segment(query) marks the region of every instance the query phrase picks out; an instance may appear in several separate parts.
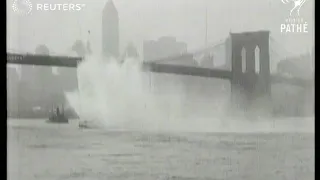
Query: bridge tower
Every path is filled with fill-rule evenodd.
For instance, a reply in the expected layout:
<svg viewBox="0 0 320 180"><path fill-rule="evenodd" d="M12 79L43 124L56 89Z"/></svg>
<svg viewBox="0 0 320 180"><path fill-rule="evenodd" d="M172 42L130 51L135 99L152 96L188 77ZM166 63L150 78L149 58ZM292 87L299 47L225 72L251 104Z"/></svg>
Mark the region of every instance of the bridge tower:
<svg viewBox="0 0 320 180"><path fill-rule="evenodd" d="M263 101L271 99L270 69L269 42L269 31L257 31L259 32L230 33L231 47L231 66L232 71L231 86L231 96L232 104L237 105L235 106L242 109L244 108L248 108L253 105L252 103L259 99L264 99Z"/></svg>

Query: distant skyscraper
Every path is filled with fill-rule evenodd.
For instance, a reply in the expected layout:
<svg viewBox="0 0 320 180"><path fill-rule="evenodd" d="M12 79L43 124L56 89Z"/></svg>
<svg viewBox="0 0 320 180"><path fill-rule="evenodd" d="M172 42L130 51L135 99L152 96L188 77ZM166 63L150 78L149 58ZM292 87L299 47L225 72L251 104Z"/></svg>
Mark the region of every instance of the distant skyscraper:
<svg viewBox="0 0 320 180"><path fill-rule="evenodd" d="M110 56L118 58L119 54L119 19L117 10L112 0L109 0L106 4L103 10L102 19L102 51L104 56L106 57L110 57Z"/></svg>
<svg viewBox="0 0 320 180"><path fill-rule="evenodd" d="M170 56L178 56L187 52L187 44L183 42L177 42L175 37L167 36L163 37L161 37L156 41L144 41L143 46L143 55L144 61L160 60L161 59L166 58Z"/></svg>

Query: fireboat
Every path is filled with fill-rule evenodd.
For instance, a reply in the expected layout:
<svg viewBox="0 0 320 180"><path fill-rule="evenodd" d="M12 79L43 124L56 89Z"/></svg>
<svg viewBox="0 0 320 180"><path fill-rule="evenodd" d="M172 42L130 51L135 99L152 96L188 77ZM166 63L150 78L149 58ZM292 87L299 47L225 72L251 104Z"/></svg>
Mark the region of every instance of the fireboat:
<svg viewBox="0 0 320 180"><path fill-rule="evenodd" d="M59 108L60 107L56 107L55 109L54 107L47 122L52 123L69 123L69 121L67 117L66 117L64 113L64 109L62 106L61 110L61 112Z"/></svg>

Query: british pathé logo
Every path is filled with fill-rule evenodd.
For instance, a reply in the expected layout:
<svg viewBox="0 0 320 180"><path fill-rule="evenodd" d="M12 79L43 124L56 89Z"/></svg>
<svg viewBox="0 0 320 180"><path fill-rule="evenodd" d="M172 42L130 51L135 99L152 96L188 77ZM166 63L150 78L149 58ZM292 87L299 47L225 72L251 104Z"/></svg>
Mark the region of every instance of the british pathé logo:
<svg viewBox="0 0 320 180"><path fill-rule="evenodd" d="M281 0L284 4L288 4L290 3L294 5L290 12L290 16L292 16L293 11L294 12L299 16L300 16L300 9L306 1L307 0Z"/></svg>
<svg viewBox="0 0 320 180"><path fill-rule="evenodd" d="M283 4L288 5L286 4L291 4L293 5L292 8L288 14L289 16L285 19L285 23L281 24L280 30L281 28L281 33L308 33L308 25L306 21L301 17L300 16L300 10L303 6L307 0L281 0Z"/></svg>

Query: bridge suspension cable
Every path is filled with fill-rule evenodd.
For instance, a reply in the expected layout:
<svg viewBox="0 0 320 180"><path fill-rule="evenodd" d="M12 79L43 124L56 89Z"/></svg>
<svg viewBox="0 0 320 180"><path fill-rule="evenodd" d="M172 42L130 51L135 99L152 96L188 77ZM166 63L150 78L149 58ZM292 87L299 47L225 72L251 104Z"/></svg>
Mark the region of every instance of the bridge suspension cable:
<svg viewBox="0 0 320 180"><path fill-rule="evenodd" d="M199 55L200 54L205 54L209 52L213 52L215 49L220 47L224 45L225 44L225 40L224 42L225 39L221 39L221 40L214 44L210 45L207 47L199 49L189 52L189 54Z"/></svg>
<svg viewBox="0 0 320 180"><path fill-rule="evenodd" d="M278 53L273 46L270 46L269 50L271 59L275 59L274 58L281 60L286 58L287 56L288 55L283 55Z"/></svg>
<svg viewBox="0 0 320 180"><path fill-rule="evenodd" d="M276 47L276 49L280 49L286 53L287 54L283 55L283 57L294 56L294 53L293 53L289 51L280 43L271 36L270 37L270 42L271 42L269 46L273 48Z"/></svg>
<svg viewBox="0 0 320 180"><path fill-rule="evenodd" d="M197 56L199 57L211 52L213 52L215 48L217 48L222 46L226 43L222 40L226 40L224 39L222 39L216 43L205 48L201 48L200 50L200 48L192 51L188 51L187 53L180 54L176 54L162 59L164 60L171 57L172 58L178 57L184 54L193 55L194 57ZM162 60L157 60L158 62Z"/></svg>

